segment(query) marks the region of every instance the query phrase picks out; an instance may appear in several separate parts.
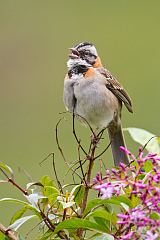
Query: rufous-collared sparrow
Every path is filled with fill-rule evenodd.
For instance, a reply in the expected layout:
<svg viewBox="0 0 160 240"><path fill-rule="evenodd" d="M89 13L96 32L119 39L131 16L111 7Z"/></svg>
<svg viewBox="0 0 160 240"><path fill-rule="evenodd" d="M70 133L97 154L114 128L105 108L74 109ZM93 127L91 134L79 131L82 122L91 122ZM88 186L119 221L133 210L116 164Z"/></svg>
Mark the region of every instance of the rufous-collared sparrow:
<svg viewBox="0 0 160 240"><path fill-rule="evenodd" d="M67 61L68 71L64 81L64 102L66 107L68 111L73 112L78 115L85 119L91 126L95 126L101 129L107 127L111 144L114 161L115 165L118 166L120 162L127 164L129 161L127 156L120 150L119 146L125 146L125 143L122 131L121 120L121 114L122 104L125 105L129 112L133 112L131 100L128 94L112 74L102 66L100 58L97 53L95 46L91 43L83 42L70 49L71 53L69 56L69 60Z"/></svg>

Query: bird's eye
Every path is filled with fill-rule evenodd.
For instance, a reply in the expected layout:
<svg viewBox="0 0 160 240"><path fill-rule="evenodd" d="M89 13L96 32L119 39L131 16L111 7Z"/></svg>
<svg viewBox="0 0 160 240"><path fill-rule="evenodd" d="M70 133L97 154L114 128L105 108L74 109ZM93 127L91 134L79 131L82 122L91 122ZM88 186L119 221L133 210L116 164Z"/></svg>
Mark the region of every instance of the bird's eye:
<svg viewBox="0 0 160 240"><path fill-rule="evenodd" d="M88 68L84 65L81 65L79 66L81 70L86 70Z"/></svg>
<svg viewBox="0 0 160 240"><path fill-rule="evenodd" d="M93 54L90 50L85 50L84 55L89 57L92 58L90 57L94 58L97 58L97 56Z"/></svg>

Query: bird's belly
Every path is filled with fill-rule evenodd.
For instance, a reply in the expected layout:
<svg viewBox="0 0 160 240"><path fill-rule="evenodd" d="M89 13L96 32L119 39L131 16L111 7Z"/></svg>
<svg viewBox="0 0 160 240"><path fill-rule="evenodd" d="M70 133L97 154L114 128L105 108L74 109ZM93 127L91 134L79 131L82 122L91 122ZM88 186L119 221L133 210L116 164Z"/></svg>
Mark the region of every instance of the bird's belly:
<svg viewBox="0 0 160 240"><path fill-rule="evenodd" d="M84 85L79 85L75 86L74 93L77 100L75 108L75 112L82 117L86 119L88 123L97 127L102 128L107 127L109 123L113 120L115 113L115 108L118 112L118 101L111 91L106 88L100 84L90 83L90 84L83 86ZM117 104L116 109L113 105L113 99Z"/></svg>

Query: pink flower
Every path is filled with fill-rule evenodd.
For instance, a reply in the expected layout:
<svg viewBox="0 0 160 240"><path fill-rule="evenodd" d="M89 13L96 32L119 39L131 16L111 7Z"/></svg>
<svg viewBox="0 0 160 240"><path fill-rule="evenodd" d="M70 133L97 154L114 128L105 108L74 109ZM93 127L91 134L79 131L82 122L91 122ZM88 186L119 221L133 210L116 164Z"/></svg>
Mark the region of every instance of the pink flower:
<svg viewBox="0 0 160 240"><path fill-rule="evenodd" d="M133 198L134 207L129 206L121 211L117 216L118 218L117 224L119 225L117 232L115 234L115 239L120 240L136 240L140 239L144 240L156 240L160 239L160 221L158 217L160 213L160 166L159 162L160 158L157 154L152 153L145 156L140 148L138 158L137 160L134 155L130 154L132 153L121 145L120 149L132 158L133 162L135 162L127 166L121 162L119 168L113 168L111 172L106 171L106 176L104 177L101 176L101 181L97 182L98 186L93 187L100 192L102 198L111 198L114 196L124 196L132 201L132 196Z"/></svg>
<svg viewBox="0 0 160 240"><path fill-rule="evenodd" d="M130 231L129 233L125 234L125 235L121 236L120 240L131 240L131 237L133 237L135 233L133 231ZM132 238L132 239L134 239Z"/></svg>
<svg viewBox="0 0 160 240"><path fill-rule="evenodd" d="M120 163L120 168L121 166L122 171L126 172L126 165L124 163Z"/></svg>
<svg viewBox="0 0 160 240"><path fill-rule="evenodd" d="M93 180L94 183L98 183L102 181L102 178L100 173L98 172L96 175L96 176Z"/></svg>
<svg viewBox="0 0 160 240"><path fill-rule="evenodd" d="M138 182L139 183L135 183L135 186L139 188L139 189L143 189L147 188L147 184L145 184Z"/></svg>
<svg viewBox="0 0 160 240"><path fill-rule="evenodd" d="M146 238L144 239L149 240L153 240L157 239L158 240L158 233L153 233L152 231L148 230L146 233Z"/></svg>
<svg viewBox="0 0 160 240"><path fill-rule="evenodd" d="M129 217L127 213L127 215L125 214L117 214L118 217L124 219L128 219Z"/></svg>
<svg viewBox="0 0 160 240"><path fill-rule="evenodd" d="M131 155L131 153L128 149L123 146L121 146L119 147L121 151L122 151L127 155Z"/></svg>
<svg viewBox="0 0 160 240"><path fill-rule="evenodd" d="M143 221L144 221L145 215L144 211L141 210L137 208L138 209L133 209L133 210L130 214L130 220L133 222L137 222L142 220Z"/></svg>
<svg viewBox="0 0 160 240"><path fill-rule="evenodd" d="M102 196L102 200L103 199L111 198L114 192L114 190L113 186L109 186L106 188L101 188L100 192L101 192Z"/></svg>
<svg viewBox="0 0 160 240"><path fill-rule="evenodd" d="M111 198L114 192L114 186L111 185L111 183L104 183L100 185L94 187L95 189L100 191L101 195L101 196L103 199L107 198Z"/></svg>

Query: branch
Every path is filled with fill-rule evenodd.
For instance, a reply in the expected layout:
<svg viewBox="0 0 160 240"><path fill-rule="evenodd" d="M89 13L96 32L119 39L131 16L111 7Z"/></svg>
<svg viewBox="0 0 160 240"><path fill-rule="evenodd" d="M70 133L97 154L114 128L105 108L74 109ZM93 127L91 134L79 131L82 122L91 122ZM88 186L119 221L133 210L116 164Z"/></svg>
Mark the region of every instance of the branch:
<svg viewBox="0 0 160 240"><path fill-rule="evenodd" d="M49 216L46 216L44 212L41 210L40 206L38 206L40 211L41 217L42 215L43 220L48 228L49 229L54 232L55 228L55 226L48 217ZM63 230L60 230L57 234L61 240L62 239L69 240L68 236L66 234Z"/></svg>
<svg viewBox="0 0 160 240"><path fill-rule="evenodd" d="M85 187L84 194L82 202L81 213L81 217L83 217L83 213L86 207L87 202L90 188L91 188L91 176L94 163L95 157L95 152L98 144L101 138L103 133L102 131L102 134L98 135L97 136L94 132L93 136L91 136L91 142L90 151L90 155L87 156L88 162L89 160L88 168L86 174ZM77 232L78 237L81 239L83 234L84 229L78 229ZM100 135L101 137L99 137Z"/></svg>
<svg viewBox="0 0 160 240"><path fill-rule="evenodd" d="M79 146L85 155L87 155L87 153L83 147L80 143L80 141L77 136L75 129L75 113L73 112L72 118L73 116L72 121L72 128L73 134ZM80 117L79 114L78 116Z"/></svg>
<svg viewBox="0 0 160 240"><path fill-rule="evenodd" d="M3 225L0 223L0 232L1 232L10 239L13 240L18 240L19 239L12 230L8 229Z"/></svg>
<svg viewBox="0 0 160 240"><path fill-rule="evenodd" d="M59 150L64 161L66 165L70 168L73 173L74 174L75 173L81 180L81 176L73 169L72 168L68 162L67 161L64 155L62 148L60 146L58 135L58 127L62 119L60 119L56 125L56 141L58 149Z"/></svg>
<svg viewBox="0 0 160 240"><path fill-rule="evenodd" d="M2 168L0 168L0 170L4 175L7 179L8 181L9 182L15 187L20 190L23 194L27 196L28 194L28 192L19 185L11 178L10 178Z"/></svg>

